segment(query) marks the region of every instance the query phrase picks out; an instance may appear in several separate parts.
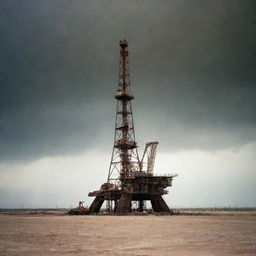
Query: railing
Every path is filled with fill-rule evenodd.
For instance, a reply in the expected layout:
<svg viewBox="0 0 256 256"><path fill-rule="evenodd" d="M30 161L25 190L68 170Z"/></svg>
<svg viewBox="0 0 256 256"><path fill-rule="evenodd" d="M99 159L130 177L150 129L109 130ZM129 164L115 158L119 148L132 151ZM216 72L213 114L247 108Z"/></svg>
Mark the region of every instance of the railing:
<svg viewBox="0 0 256 256"><path fill-rule="evenodd" d="M171 177L177 177L178 175L178 173L169 173L167 174L154 174L155 177L160 177L164 176Z"/></svg>

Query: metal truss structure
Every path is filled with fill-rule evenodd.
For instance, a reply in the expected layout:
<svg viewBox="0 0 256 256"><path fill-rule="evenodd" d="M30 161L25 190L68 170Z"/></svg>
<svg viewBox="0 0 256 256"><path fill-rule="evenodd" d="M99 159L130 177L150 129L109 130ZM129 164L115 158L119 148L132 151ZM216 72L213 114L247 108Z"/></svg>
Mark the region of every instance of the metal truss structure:
<svg viewBox="0 0 256 256"><path fill-rule="evenodd" d="M103 184L99 190L88 193L95 198L89 209L90 213L98 213L104 201L106 201L108 210L118 214L128 214L132 211L134 203L138 205L137 210L141 212L145 209L145 201L150 200L154 212L171 212L168 206L163 199L161 195L168 194L166 188L172 185L172 180L177 174L161 176L154 176L153 170L158 142L151 142L147 143L143 154L142 160L140 162L137 148L137 144L135 140L135 134L132 109L132 101L134 97L131 92L130 87L128 56L128 43L125 39L119 42L120 48L119 77L119 82L115 97L117 101L116 108L116 117L114 143L108 175L107 182Z"/></svg>
<svg viewBox="0 0 256 256"><path fill-rule="evenodd" d="M130 87L129 71L128 58L128 44L126 40L122 40L124 41L120 41L120 51L119 74L119 82L115 97L117 101L116 108L116 115L115 130L114 143L108 177L108 182L114 182L118 185L120 176L123 178L131 177L134 175L134 171L139 170L139 158L137 148L137 144L135 140L135 135L133 118L132 107L132 101L135 97L131 94Z"/></svg>

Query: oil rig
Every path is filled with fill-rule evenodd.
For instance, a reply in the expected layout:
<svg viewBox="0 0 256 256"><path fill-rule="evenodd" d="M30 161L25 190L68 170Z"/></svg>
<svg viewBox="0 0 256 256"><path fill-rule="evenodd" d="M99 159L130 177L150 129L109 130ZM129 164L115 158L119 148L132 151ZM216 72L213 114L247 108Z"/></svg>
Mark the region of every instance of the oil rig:
<svg viewBox="0 0 256 256"><path fill-rule="evenodd" d="M95 198L90 206L89 211L91 214L99 212L105 200L108 211L118 214L127 214L131 213L134 203L137 211L142 212L145 210L145 202L150 200L153 212L159 212L172 213L162 196L169 192L165 189L172 185L172 180L178 174L166 175L154 175L153 171L157 146L159 144L157 141L146 143L145 149L141 160L139 160L138 150L138 146L135 140L135 134L132 109L132 101L134 97L131 92L130 87L128 53L128 42L124 40L119 41L120 49L119 74L119 80L118 87L115 94L116 104L116 115L115 128L114 143L108 175L107 182L102 185L100 189L89 193L89 196Z"/></svg>

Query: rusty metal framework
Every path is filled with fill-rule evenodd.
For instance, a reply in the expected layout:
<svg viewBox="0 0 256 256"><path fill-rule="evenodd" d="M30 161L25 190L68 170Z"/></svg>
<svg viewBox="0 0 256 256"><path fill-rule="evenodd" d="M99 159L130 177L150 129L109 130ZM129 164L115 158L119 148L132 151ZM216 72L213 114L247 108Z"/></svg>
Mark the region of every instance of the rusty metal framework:
<svg viewBox="0 0 256 256"><path fill-rule="evenodd" d="M129 71L128 58L128 44L126 40L122 40L124 41L120 41L120 50L119 73L119 80L118 87L116 92L115 97L117 101L116 108L116 116L115 129L114 144L109 170L107 183L115 181L116 186L120 180L120 176L124 178L130 177L134 176L135 171L139 170L139 158L137 148L137 144L135 140L135 135L133 118L132 107L132 101L134 97L131 92L130 87Z"/></svg>
<svg viewBox="0 0 256 256"><path fill-rule="evenodd" d="M118 214L127 214L131 212L134 204L137 205L137 210L141 212L145 209L145 201L150 201L154 212L171 212L168 206L163 199L161 195L168 194L166 188L172 185L172 180L177 174L157 176L153 174L153 171L157 146L159 143L155 141L147 143L141 161L139 159L137 144L135 140L135 134L132 109L132 101L134 97L131 92L130 87L128 56L128 42L124 40L119 41L120 49L119 76L118 88L115 94L116 104L116 116L114 142L108 175L107 182L102 185L100 189L89 193L89 196L95 197L89 209L90 213L95 213L99 212L104 201L106 201L108 210Z"/></svg>

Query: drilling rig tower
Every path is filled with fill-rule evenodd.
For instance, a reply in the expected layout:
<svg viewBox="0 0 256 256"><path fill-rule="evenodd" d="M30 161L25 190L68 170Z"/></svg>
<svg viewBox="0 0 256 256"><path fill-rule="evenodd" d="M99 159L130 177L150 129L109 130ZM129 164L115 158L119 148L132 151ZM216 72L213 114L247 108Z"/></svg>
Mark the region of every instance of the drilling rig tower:
<svg viewBox="0 0 256 256"><path fill-rule="evenodd" d="M108 210L118 214L129 214L132 210L132 204L134 201L137 205L137 210L141 212L145 210L145 202L150 201L154 212L162 212L171 213L171 211L161 196L169 192L165 189L172 185L172 180L178 174L166 175L154 175L153 172L156 150L158 143L157 141L147 143L141 160L139 160L138 150L138 146L135 140L135 134L133 118L132 105L133 96L130 88L128 54L128 42L124 40L119 41L120 49L119 74L119 80L118 87L115 94L116 104L116 116L114 142L107 180L108 181L101 186L100 190L90 192L89 196L95 197L89 209L90 213L98 213L104 201L106 201Z"/></svg>

